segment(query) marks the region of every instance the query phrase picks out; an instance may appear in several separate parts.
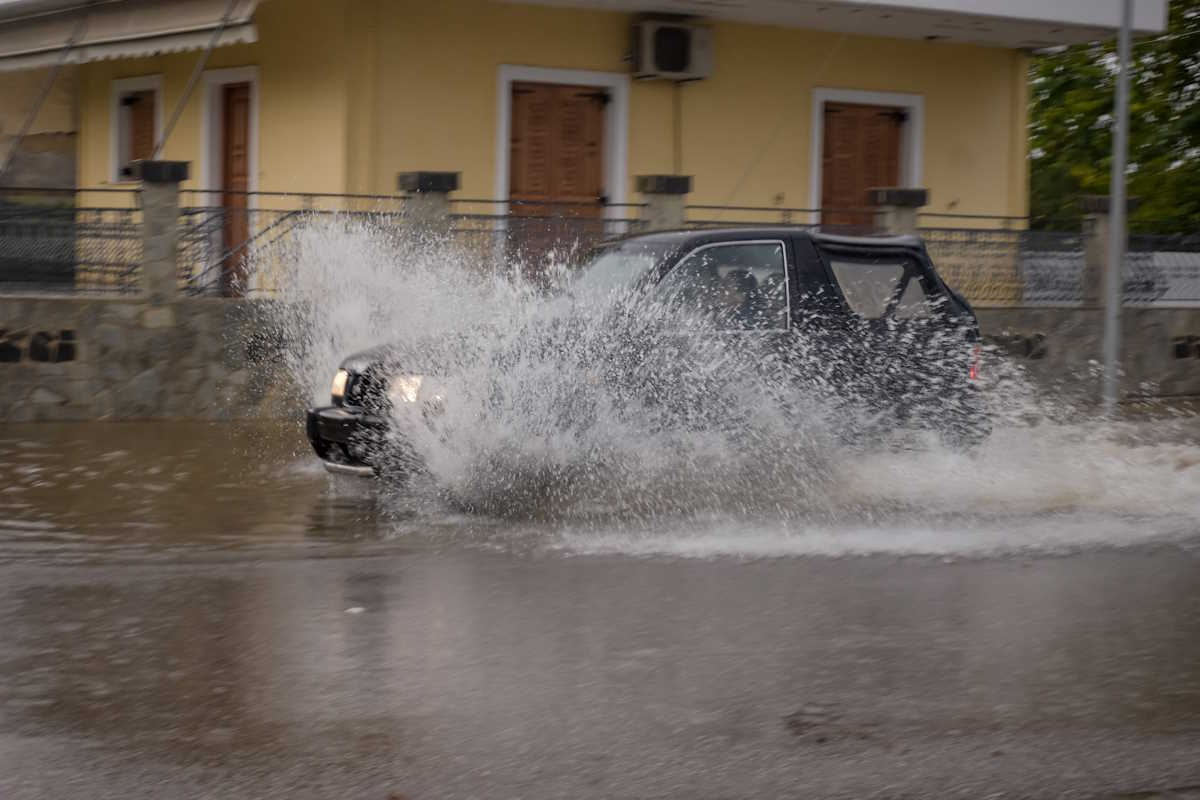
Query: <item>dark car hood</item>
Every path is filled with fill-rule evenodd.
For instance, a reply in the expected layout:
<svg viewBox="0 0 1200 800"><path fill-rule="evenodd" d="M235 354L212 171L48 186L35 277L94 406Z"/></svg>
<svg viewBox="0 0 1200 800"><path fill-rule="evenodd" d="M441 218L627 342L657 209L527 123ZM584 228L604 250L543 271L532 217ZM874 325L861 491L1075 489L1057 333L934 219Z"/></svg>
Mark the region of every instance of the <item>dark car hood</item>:
<svg viewBox="0 0 1200 800"><path fill-rule="evenodd" d="M341 368L353 373L360 374L370 371L388 374L402 371L428 375L445 375L456 370L454 366L462 363L472 349L478 347L481 337L490 336L491 332L479 328L479 330L437 337L423 337L410 341L381 344L349 355L341 362Z"/></svg>
<svg viewBox="0 0 1200 800"><path fill-rule="evenodd" d="M502 337L499 331L487 325L438 337L422 337L411 341L382 344L349 355L341 362L341 368L356 374L371 372L386 374L405 372L448 377L459 371L464 364L474 363L481 358L502 364L507 356L539 348L552 348L571 334L571 329L583 329L585 321L568 314L564 316L529 320L517 331L509 331ZM503 338L505 343L496 347L496 338Z"/></svg>

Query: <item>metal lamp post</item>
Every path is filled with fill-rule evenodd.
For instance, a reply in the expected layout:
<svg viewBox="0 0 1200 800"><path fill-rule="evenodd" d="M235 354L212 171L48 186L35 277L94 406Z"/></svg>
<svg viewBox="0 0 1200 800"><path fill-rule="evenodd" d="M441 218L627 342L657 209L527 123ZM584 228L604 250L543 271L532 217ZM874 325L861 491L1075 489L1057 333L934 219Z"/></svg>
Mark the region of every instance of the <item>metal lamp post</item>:
<svg viewBox="0 0 1200 800"><path fill-rule="evenodd" d="M1105 324L1103 348L1104 367L1103 384L1104 413L1110 417L1115 413L1119 397L1120 385L1121 308L1124 280L1124 266L1127 243L1127 209L1126 176L1128 145L1132 10L1133 0L1120 0L1122 17L1118 46L1119 72L1117 76L1110 199L1110 256L1105 285Z"/></svg>

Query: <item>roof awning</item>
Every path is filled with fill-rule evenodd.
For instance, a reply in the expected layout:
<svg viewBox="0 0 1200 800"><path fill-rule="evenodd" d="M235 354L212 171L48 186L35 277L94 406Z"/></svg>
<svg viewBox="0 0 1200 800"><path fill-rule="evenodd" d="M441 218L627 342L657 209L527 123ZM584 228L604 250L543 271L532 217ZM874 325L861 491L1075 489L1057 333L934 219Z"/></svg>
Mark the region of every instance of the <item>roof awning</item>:
<svg viewBox="0 0 1200 800"><path fill-rule="evenodd" d="M112 0L103 3L31 14L16 19L0 20L0 71L30 69L58 64L72 37L79 36L64 60L68 65L107 59L132 58L206 48L220 24L229 0ZM257 31L251 20L259 0L234 0L230 14L216 44L220 46L257 41Z"/></svg>

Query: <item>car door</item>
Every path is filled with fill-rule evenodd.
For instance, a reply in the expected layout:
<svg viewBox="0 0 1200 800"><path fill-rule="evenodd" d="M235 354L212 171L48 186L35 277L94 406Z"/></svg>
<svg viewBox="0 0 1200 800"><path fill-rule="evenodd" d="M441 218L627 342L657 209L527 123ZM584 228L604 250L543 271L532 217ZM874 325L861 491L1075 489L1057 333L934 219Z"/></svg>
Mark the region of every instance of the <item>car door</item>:
<svg viewBox="0 0 1200 800"><path fill-rule="evenodd" d="M736 423L755 401L736 397L741 388L750 391L771 385L759 379L739 381L738 375L778 376L791 325L789 282L790 247L785 237L768 237L706 241L690 249L665 270L653 292L653 301L664 312L670 332L671 344L656 348L656 354L674 361L658 368L675 376L669 383L673 410L687 416L691 409L718 410L723 423ZM728 405L713 401L715 395L728 395ZM696 420L709 427L714 420Z"/></svg>
<svg viewBox="0 0 1200 800"><path fill-rule="evenodd" d="M789 281L789 247L786 239L767 237L706 242L695 247L683 255L662 276L655 291L656 297L676 312L703 320L707 331L735 342L745 337L753 337L745 341L774 341L787 332L791 323Z"/></svg>

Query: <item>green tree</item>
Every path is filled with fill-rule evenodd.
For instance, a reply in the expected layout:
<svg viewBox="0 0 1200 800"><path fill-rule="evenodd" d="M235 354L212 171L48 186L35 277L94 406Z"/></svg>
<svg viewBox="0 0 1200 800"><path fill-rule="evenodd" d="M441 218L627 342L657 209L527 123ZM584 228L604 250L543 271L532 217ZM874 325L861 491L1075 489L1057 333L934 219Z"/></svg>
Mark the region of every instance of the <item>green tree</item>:
<svg viewBox="0 0 1200 800"><path fill-rule="evenodd" d="M1169 28L1167 34L1134 43L1130 111L1129 193L1143 202L1129 220L1133 231L1169 233L1200 233L1200 0L1171 0ZM1109 193L1112 156L1112 118L1116 71L1115 41L1108 41L1076 46L1036 57L1031 66L1031 211L1034 227L1063 229L1077 226L1080 222L1079 199L1084 195Z"/></svg>

